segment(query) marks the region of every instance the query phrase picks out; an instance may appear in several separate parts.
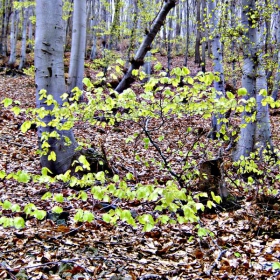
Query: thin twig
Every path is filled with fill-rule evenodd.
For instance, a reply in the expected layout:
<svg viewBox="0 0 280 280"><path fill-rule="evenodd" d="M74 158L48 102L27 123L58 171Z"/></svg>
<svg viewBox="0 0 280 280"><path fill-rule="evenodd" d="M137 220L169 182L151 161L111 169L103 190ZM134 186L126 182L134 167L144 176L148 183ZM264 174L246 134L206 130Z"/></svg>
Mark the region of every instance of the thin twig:
<svg viewBox="0 0 280 280"><path fill-rule="evenodd" d="M218 263L222 257L226 252L228 250L221 250L218 256L214 262L209 269L209 270L205 272L207 276L210 276L212 272L213 269L217 267Z"/></svg>

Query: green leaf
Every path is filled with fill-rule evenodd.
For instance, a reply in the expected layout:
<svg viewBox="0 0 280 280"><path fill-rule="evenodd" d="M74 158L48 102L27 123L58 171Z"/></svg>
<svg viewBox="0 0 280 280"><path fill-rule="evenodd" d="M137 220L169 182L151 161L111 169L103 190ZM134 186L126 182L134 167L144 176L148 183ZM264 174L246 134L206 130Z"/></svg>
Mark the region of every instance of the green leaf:
<svg viewBox="0 0 280 280"><path fill-rule="evenodd" d="M280 270L280 262L275 262L272 264L272 268L275 270Z"/></svg>
<svg viewBox="0 0 280 280"><path fill-rule="evenodd" d="M9 98L5 98L1 103L3 103L5 108L9 106L13 103L13 100Z"/></svg>
<svg viewBox="0 0 280 280"><path fill-rule="evenodd" d="M103 183L105 183L106 179L105 178L105 173L102 171L101 171L95 174L96 181L97 180L98 180L102 182Z"/></svg>
<svg viewBox="0 0 280 280"><path fill-rule="evenodd" d="M198 230L198 236L201 237L207 236L209 232L210 231L204 228L200 227Z"/></svg>
<svg viewBox="0 0 280 280"><path fill-rule="evenodd" d="M77 210L76 215L75 213L74 220L76 222L82 222L83 220L83 213L84 213L82 209L78 209L80 210Z"/></svg>
<svg viewBox="0 0 280 280"><path fill-rule="evenodd" d="M58 206L54 206L52 209L52 212L55 213L59 214L63 212L63 208L62 208Z"/></svg>
<svg viewBox="0 0 280 280"><path fill-rule="evenodd" d="M16 116L18 116L20 114L21 110L19 107L16 106L12 108L11 111L13 111Z"/></svg>
<svg viewBox="0 0 280 280"><path fill-rule="evenodd" d="M14 225L15 228L18 229L24 228L25 224L25 222L23 218L21 217L15 217L13 221Z"/></svg>
<svg viewBox="0 0 280 280"><path fill-rule="evenodd" d="M212 199L218 204L220 204L222 200L220 196L217 196L213 193L215 192L211 192Z"/></svg>
<svg viewBox="0 0 280 280"><path fill-rule="evenodd" d="M32 123L30 122L32 121L27 120L29 121L25 121L21 126L21 130L24 134L25 133L29 130L27 129L30 129Z"/></svg>
<svg viewBox="0 0 280 280"><path fill-rule="evenodd" d="M90 165L85 156L83 155L81 155L78 159L80 163L84 164L83 165L83 168L89 170L90 170Z"/></svg>
<svg viewBox="0 0 280 280"><path fill-rule="evenodd" d="M19 183L28 183L30 179L29 173L28 175L27 173L23 171L19 171L17 175L18 175L17 180Z"/></svg>
<svg viewBox="0 0 280 280"><path fill-rule="evenodd" d="M12 212L20 212L21 210L20 206L18 204L14 204L14 206L13 204L11 208Z"/></svg>
<svg viewBox="0 0 280 280"><path fill-rule="evenodd" d="M5 171L0 170L0 179L4 179L6 175Z"/></svg>
<svg viewBox="0 0 280 280"><path fill-rule="evenodd" d="M52 150L48 157L48 161L52 161L50 160L55 161L56 161L56 153L53 151Z"/></svg>
<svg viewBox="0 0 280 280"><path fill-rule="evenodd" d="M85 191L81 191L79 196L82 200L83 201L87 201L88 197L87 193Z"/></svg>
<svg viewBox="0 0 280 280"><path fill-rule="evenodd" d="M248 93L246 88L239 88L237 92L238 96L244 96L248 94L246 93Z"/></svg>
<svg viewBox="0 0 280 280"><path fill-rule="evenodd" d="M46 200L52 197L52 193L50 192L46 192L41 198L42 200Z"/></svg>
<svg viewBox="0 0 280 280"><path fill-rule="evenodd" d="M10 201L6 200L5 200L2 205L2 209L5 210L10 210L12 205Z"/></svg>
<svg viewBox="0 0 280 280"><path fill-rule="evenodd" d="M64 199L63 194L59 193L60 194L54 194L53 199L55 201L60 203L64 202Z"/></svg>
<svg viewBox="0 0 280 280"><path fill-rule="evenodd" d="M39 220L43 220L46 216L47 212L46 214L46 211L42 210L36 210L33 212L33 216L37 219Z"/></svg>
<svg viewBox="0 0 280 280"><path fill-rule="evenodd" d="M86 222L92 222L94 218L94 215L89 211L84 211L83 216L83 221Z"/></svg>

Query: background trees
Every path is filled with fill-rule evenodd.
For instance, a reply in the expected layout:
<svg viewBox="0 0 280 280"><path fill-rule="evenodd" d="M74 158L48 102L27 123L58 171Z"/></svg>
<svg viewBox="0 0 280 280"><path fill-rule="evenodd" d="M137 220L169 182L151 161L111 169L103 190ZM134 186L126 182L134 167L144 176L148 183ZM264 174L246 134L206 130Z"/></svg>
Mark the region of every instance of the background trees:
<svg viewBox="0 0 280 280"><path fill-rule="evenodd" d="M224 93L228 88L233 91L242 86L235 81L243 72L242 85L247 91L249 95L245 97L246 103L252 97L258 97L256 107L258 126L254 119L255 114L254 109L243 113L243 126L249 118L253 119L242 129L234 158L238 159L242 155L247 156L260 144L264 147L272 145L269 124L269 114L268 107L262 107L263 98L257 95L263 88L277 100L279 79L277 61L278 52L273 44L279 41L279 3L275 1L271 3L259 1L242 3L238 6L232 1L217 4L212 1L178 1L176 10L166 18L167 14L175 5L175 1L141 1L130 1L114 0L110 1L92 0L76 1L64 0L63 5L63 24L66 31L65 46L71 41L71 50L68 80L68 93L76 86L81 90L84 68L84 59L88 54L92 60L99 56L106 76L108 66L117 56L126 60L128 69L122 79L118 78L116 91L121 92L133 82L132 72L144 64L146 53L149 66L153 57L149 51L167 53L167 71L170 72L172 57L185 53L185 65L189 55L195 55L195 62L202 65L202 71L206 70L206 47L213 62L213 71L220 77L213 83L217 92ZM22 69L25 64L27 51L34 46L33 35L35 31L33 22L34 2L28 1L21 1L1 0L1 20L2 24L0 48L3 55L2 59L3 65L14 68ZM223 114L214 114L212 122L214 131L219 131ZM20 54L16 52L16 45L19 37L22 45ZM241 16L242 22L235 21L235 16ZM243 10L248 3L250 8ZM20 55L20 59L15 59Z"/></svg>

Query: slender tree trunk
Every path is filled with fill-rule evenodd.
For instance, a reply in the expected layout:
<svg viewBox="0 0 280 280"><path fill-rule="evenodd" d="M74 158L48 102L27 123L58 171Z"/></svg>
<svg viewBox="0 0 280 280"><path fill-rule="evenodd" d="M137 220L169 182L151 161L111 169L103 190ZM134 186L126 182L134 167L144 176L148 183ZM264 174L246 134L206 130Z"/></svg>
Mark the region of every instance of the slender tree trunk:
<svg viewBox="0 0 280 280"><path fill-rule="evenodd" d="M221 45L220 36L219 32L215 31L217 29L218 25L218 20L216 10L216 5L215 0L211 1L209 1L208 4L209 12L211 17L210 24L210 30L213 35L212 43L213 61L213 69L215 74L219 76L219 81L214 81L214 87L217 93L216 96L217 100L218 99L225 95L224 94L225 89L224 84L223 58L221 49ZM212 118L212 132L211 136L214 140L216 137L216 135L220 130L223 124L220 120L224 117L220 114L215 114Z"/></svg>
<svg viewBox="0 0 280 280"><path fill-rule="evenodd" d="M18 31L19 11L15 9L14 10L12 14L11 27L10 38L10 42L11 48L10 55L8 63L8 66L12 68L13 67L15 66L16 60L16 51L17 39Z"/></svg>
<svg viewBox="0 0 280 280"><path fill-rule="evenodd" d="M189 0L186 0L186 30L187 28L186 33L187 31L186 40L186 50L185 57L184 66L187 66L188 62L189 47L190 43L190 17L189 12L190 14L189 7Z"/></svg>
<svg viewBox="0 0 280 280"><path fill-rule="evenodd" d="M201 24L202 32L201 30L202 40L201 44L202 46L202 58L201 60L202 72L206 73L206 31L205 16L204 16L207 11L206 10L206 0L201 0L202 7L201 20ZM211 0L212 3L215 0Z"/></svg>
<svg viewBox="0 0 280 280"><path fill-rule="evenodd" d="M28 21L28 49L30 49L31 50L33 46L32 45L31 41L33 40L33 26L32 21L29 19L32 15L33 17L33 7L29 7L28 18L29 16Z"/></svg>
<svg viewBox="0 0 280 280"><path fill-rule="evenodd" d="M86 35L86 0L74 0L73 22L72 35L71 53L70 60L69 76L68 85L68 92L71 92L72 88L78 87L81 91L83 88L84 66L85 53Z"/></svg>
<svg viewBox="0 0 280 280"><path fill-rule="evenodd" d="M120 14L121 4L122 4L121 0L116 0L115 3L115 8L113 21L110 32L109 49L112 49L113 45L116 47L117 43L120 39Z"/></svg>
<svg viewBox="0 0 280 280"><path fill-rule="evenodd" d="M122 91L126 89L130 86L134 79L132 77L132 71L135 69L139 69L140 66L144 64L144 58L146 54L150 49L153 41L160 29L163 25L167 15L171 9L175 7L176 3L176 0L166 0L163 5L160 11L154 21L149 32L145 37L138 50L128 70L115 90L119 93L124 92Z"/></svg>
<svg viewBox="0 0 280 280"><path fill-rule="evenodd" d="M280 83L280 0L277 0L278 10L277 27L278 25L277 32L276 36L277 38L278 59L278 62L277 71L275 75L274 86L273 85L272 97L275 101L277 100Z"/></svg>
<svg viewBox="0 0 280 280"><path fill-rule="evenodd" d="M129 63L131 59L131 54L133 51L135 47L136 34L136 30L138 21L138 16L139 8L138 1L140 0L133 0L134 8L132 23L131 33L129 46L128 48L127 59L127 63Z"/></svg>
<svg viewBox="0 0 280 280"><path fill-rule="evenodd" d="M8 51L7 43L7 39L8 25L11 13L11 6L8 0L5 0L4 4L3 5L3 18L1 34L1 42L2 44L1 53L3 56L7 56L7 49Z"/></svg>
<svg viewBox="0 0 280 280"><path fill-rule="evenodd" d="M199 66L201 62L200 51L201 33L200 29L201 29L200 7L201 5L201 0L197 0L197 12L196 17L197 31L196 36L195 53L195 63L199 64Z"/></svg>
<svg viewBox="0 0 280 280"><path fill-rule="evenodd" d="M23 20L22 33L22 37L21 56L20 60L19 69L20 70L25 67L26 59L26 49L27 31L27 24L29 11L28 8L23 8Z"/></svg>
<svg viewBox="0 0 280 280"><path fill-rule="evenodd" d="M171 15L168 19L168 34L167 51L167 72L169 76L171 70L172 52L172 45L173 47L172 39L172 35L173 31L172 24L173 18ZM175 10L175 8L173 11L174 14Z"/></svg>
<svg viewBox="0 0 280 280"><path fill-rule="evenodd" d="M64 60L63 62L64 50L63 46L65 34L65 24L62 18L62 0L36 0L36 14L37 18L36 23L35 60L35 64L36 102L37 108L45 108L45 110L52 110L54 106L49 106L45 103L45 99L40 100L40 91L44 89L58 102L60 107L62 104L61 95L66 92L66 88L64 74ZM47 125L38 128L39 148L45 152L41 157L41 163L42 167L46 167L54 174L64 173L69 168L77 145L73 134L72 130L59 130L55 127L49 124L55 117L49 113L42 121ZM47 141L49 146L48 150L44 151L42 136L49 136ZM52 151L56 154L56 160L49 160L48 157ZM59 139L55 137L50 137L51 132L58 133ZM66 139L68 143L65 143Z"/></svg>

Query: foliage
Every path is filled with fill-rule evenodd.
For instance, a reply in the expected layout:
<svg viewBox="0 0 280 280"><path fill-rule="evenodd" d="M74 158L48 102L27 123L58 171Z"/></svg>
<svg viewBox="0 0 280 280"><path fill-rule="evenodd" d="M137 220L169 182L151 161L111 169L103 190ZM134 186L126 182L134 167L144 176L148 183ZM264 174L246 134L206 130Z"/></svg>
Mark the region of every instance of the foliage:
<svg viewBox="0 0 280 280"><path fill-rule="evenodd" d="M95 88L89 79L85 77L84 82L88 90L86 94L87 103L78 103L80 92L77 88L73 97L69 98L66 93L61 96L64 101L62 108L45 90L41 90L41 99L44 98L47 105L53 105L53 109L49 111L44 108L27 109L26 113L29 118L21 125L21 130L24 134L35 123L37 127L46 125L42 120L46 115L50 114L54 117L49 125L59 130L69 130L79 121L103 127L107 125L113 125L117 122L130 121L138 126L138 130L126 139L128 145L141 144L147 151L153 148L157 152L157 156L151 160L135 153L135 161L145 165L158 168L169 177L163 187L155 178L154 183L145 184L135 182L133 188L127 183L135 180L134 174L130 173L121 178L116 174L112 177L107 176L105 172L92 173L86 157L81 155L73 164L75 171L69 170L64 174L53 177L45 167L40 175L34 175L23 171L7 174L2 170L0 174L2 180L12 179L22 184L33 183L44 183L47 187L55 182L67 183L71 187L82 189L77 197L65 197L60 193L53 194L48 191L41 199L54 201L53 213L59 213L63 211L64 200L80 199L84 201L88 199L87 194L83 189L91 188L91 193L94 199L109 203L114 198L133 201L154 202L155 206L153 214L149 213L134 217L128 209L112 209L103 215L104 221L116 224L119 220L127 223L134 227L141 225L144 231L150 231L157 223L199 223L199 211L204 211L205 207L211 208L221 201L217 191L190 193L187 186L193 185L201 175L208 176L199 172L196 167L198 163L193 157L194 153L199 158L211 159L213 155L211 151L200 152L201 147L205 144L198 142L201 134L186 126L185 137L193 142L191 148L181 140L173 144L172 150L161 144L165 139L164 127L171 118L181 118L187 116L199 116L205 119L210 119L213 113L224 113L231 109L241 113L244 109L250 111L255 105L254 100L249 100L245 103L237 102L235 96L228 91L227 96L216 100L216 92L211 86L214 80L218 78L212 73L198 73L196 77L191 77L188 68L173 68L170 78L165 72L160 72L157 77L152 77L143 86L143 91L138 95L131 89L127 89L121 94L101 88ZM33 216L40 220L46 216L46 211L37 209L36 205L28 204L22 209L8 201L1 202L2 211L1 224L19 228L24 226L24 220L20 217L9 218L4 215L8 212L23 212L28 216ZM259 175L260 170L256 167L257 152L248 159L242 159L236 164L239 169L238 173ZM55 130L50 133L43 133L42 138L43 142L40 154L48 155L49 160L57 160L54 152L49 150L48 139L60 137ZM84 209L78 209L74 217L74 222L91 222L94 218L94 214ZM225 126L220 132L220 145L230 137ZM264 102L268 102L272 106L280 106L279 101L275 102L267 97ZM137 70L132 73L141 79L145 79L145 74ZM3 103L5 107L11 107L14 102L10 99L5 99ZM180 157L179 164L168 160L169 157ZM208 234L205 230L199 228L199 235ZM206 198L207 204L200 203L202 197ZM19 110L17 105L11 108L14 112ZM240 89L238 93L242 98L244 90ZM248 182L252 185L255 181L249 177ZM229 120L223 119L223 123L227 124ZM82 176L77 176L77 172L82 172ZM270 189L271 195L275 194L274 190ZM161 69L161 65L157 64L157 69ZM272 158L267 156L267 163ZM280 164L276 161L275 169Z"/></svg>

